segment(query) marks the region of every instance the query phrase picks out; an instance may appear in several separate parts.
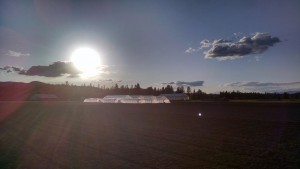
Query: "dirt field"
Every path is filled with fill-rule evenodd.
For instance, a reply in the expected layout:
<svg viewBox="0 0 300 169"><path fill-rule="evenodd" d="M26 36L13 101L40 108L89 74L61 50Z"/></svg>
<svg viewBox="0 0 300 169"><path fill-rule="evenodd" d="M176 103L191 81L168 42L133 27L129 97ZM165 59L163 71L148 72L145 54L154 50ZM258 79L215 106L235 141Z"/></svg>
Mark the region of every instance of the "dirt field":
<svg viewBox="0 0 300 169"><path fill-rule="evenodd" d="M73 102L0 102L0 169L18 168L22 169L85 168L168 168L172 169L201 168L207 169L212 168L228 169L235 168L273 168L300 168L300 103L216 103L212 102L202 103L184 103L153 105L98 104L85 104ZM200 118L197 113L203 114Z"/></svg>

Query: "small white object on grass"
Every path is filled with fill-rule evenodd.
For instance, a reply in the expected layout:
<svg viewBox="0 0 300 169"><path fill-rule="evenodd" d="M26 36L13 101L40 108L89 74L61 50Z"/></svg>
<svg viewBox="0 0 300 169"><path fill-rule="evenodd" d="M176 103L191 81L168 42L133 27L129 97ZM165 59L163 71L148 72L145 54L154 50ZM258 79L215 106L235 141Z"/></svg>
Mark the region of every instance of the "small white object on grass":
<svg viewBox="0 0 300 169"><path fill-rule="evenodd" d="M198 113L198 116L201 117L203 115L200 113Z"/></svg>

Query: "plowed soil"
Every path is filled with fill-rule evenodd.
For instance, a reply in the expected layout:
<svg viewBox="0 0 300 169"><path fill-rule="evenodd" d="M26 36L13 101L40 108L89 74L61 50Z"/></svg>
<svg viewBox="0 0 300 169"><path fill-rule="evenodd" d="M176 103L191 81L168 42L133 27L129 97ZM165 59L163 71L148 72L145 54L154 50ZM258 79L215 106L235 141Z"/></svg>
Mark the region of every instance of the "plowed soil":
<svg viewBox="0 0 300 169"><path fill-rule="evenodd" d="M86 104L75 102L0 102L0 168L4 169L19 168L37 169L58 168L66 169L73 168L161 168L180 169L193 168L216 168L220 169L241 168L273 168L300 168L300 103L250 103L212 102L161 104L154 105L148 104L143 105L125 104Z"/></svg>

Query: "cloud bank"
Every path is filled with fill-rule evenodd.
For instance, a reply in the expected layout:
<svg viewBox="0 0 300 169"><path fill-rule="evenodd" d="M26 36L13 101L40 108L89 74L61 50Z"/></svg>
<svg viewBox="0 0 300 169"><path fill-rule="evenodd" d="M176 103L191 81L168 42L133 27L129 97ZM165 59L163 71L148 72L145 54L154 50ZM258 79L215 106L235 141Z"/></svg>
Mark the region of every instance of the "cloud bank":
<svg viewBox="0 0 300 169"><path fill-rule="evenodd" d="M7 72L7 73L14 72L19 72L25 70L23 68L15 66L3 66L5 67L0 67L0 70L3 70Z"/></svg>
<svg viewBox="0 0 300 169"><path fill-rule="evenodd" d="M205 81L194 81L188 82L182 81L179 81L175 82L164 82L160 84L165 85L170 85L185 86L193 86L191 87L203 86L204 82Z"/></svg>
<svg viewBox="0 0 300 169"><path fill-rule="evenodd" d="M120 80L106 79L101 79L98 81L102 82L106 82L119 83L123 81L124 80Z"/></svg>
<svg viewBox="0 0 300 169"><path fill-rule="evenodd" d="M79 71L75 66L73 62L68 62L58 61L46 66L42 66L40 65L36 66L32 66L27 70L17 66L12 66L8 65L3 67L0 67L0 71L8 73L16 72L20 75L31 76L55 77L58 77L67 75L67 77L71 78L75 78L80 76L83 72ZM106 65L102 65L97 68L98 73L102 75L107 74L107 75L113 73L111 70L108 70L113 66ZM108 80L102 80L105 81L114 81L110 79ZM122 82L122 80L119 80L115 82ZM96 76L99 74L95 75Z"/></svg>
<svg viewBox="0 0 300 169"><path fill-rule="evenodd" d="M30 53L23 53L10 50L5 54L8 56L17 57L30 56Z"/></svg>
<svg viewBox="0 0 300 169"><path fill-rule="evenodd" d="M280 39L277 37L273 37L271 36L267 33L258 32L256 33L255 33L250 36L245 36L236 40L236 41L229 40L223 39L217 39L212 41L206 40L202 40L199 47L194 49L195 48L189 48L184 52L188 53L192 53L197 52L204 48L208 49L203 52L204 54L204 58L216 58L220 60L233 59L240 58L246 55L255 54L260 54L264 52L274 45L275 44L280 42Z"/></svg>
<svg viewBox="0 0 300 169"><path fill-rule="evenodd" d="M292 82L280 83L262 82L232 82L234 83L228 83L223 85L226 87L230 87L235 90L247 91L252 92L287 92L296 91L300 91L300 82Z"/></svg>
<svg viewBox="0 0 300 169"><path fill-rule="evenodd" d="M57 61L59 62L54 62L54 63L47 66L34 66L30 67L27 71L21 71L18 73L22 75L33 76L38 76L53 77L57 77L61 76L65 74L69 74L71 78L72 77L77 77L80 72L81 74L81 72L77 70L72 62L65 62Z"/></svg>

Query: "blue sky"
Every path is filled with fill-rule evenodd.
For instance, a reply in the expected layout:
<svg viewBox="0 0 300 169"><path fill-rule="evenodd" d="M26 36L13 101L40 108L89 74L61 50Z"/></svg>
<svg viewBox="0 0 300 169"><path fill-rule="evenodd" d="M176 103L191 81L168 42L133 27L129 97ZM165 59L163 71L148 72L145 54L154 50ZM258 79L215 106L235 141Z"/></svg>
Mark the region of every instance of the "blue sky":
<svg viewBox="0 0 300 169"><path fill-rule="evenodd" d="M110 85L115 83L126 84L140 83L142 87L155 86L160 87L165 84L180 85L187 85L211 93L226 90L256 91L260 92L271 91L300 90L300 32L300 1L294 0L278 1L251 0L247 1L218 1L214 0L192 1L134 0L126 1L59 1L29 1L0 0L0 81L21 81L28 82L36 80L51 83L63 83L67 81L75 84L90 83ZM71 53L80 46L88 46L98 51L102 59L101 73L94 77L85 78L79 77L70 77L67 72L49 77L42 73L31 74L29 70L33 66L41 65L47 67L55 62L69 62ZM250 42L242 41L243 37L250 39ZM23 72L14 68L23 68ZM216 43L221 39L223 43Z"/></svg>

